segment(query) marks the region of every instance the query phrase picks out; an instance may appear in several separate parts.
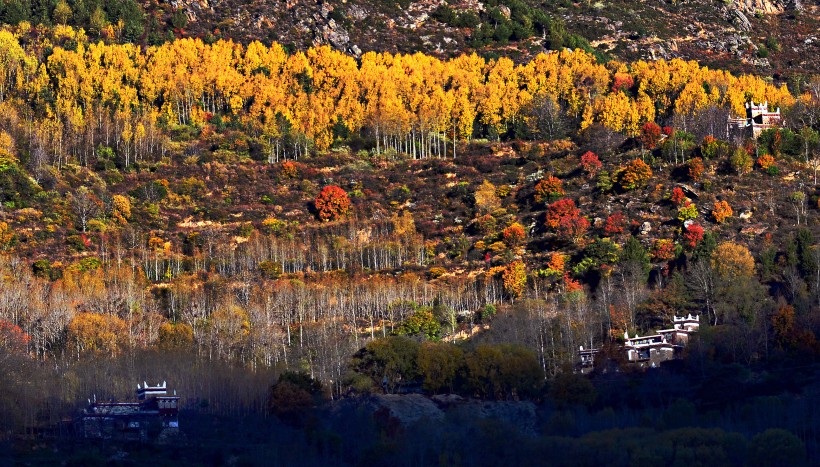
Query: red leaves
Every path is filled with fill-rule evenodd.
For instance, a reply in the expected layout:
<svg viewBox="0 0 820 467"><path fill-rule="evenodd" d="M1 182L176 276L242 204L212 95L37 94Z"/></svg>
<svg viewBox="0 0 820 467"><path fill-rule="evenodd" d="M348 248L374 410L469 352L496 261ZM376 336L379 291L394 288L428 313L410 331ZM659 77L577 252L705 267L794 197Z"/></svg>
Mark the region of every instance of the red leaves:
<svg viewBox="0 0 820 467"><path fill-rule="evenodd" d="M612 88L611 88L613 92L623 91L627 91L631 89L634 85L634 79L631 75L624 73L616 72L614 76Z"/></svg>
<svg viewBox="0 0 820 467"><path fill-rule="evenodd" d="M647 122L642 126L641 131L640 140L644 147L651 150L655 148L659 140L662 133L662 130L660 126L653 122Z"/></svg>
<svg viewBox="0 0 820 467"><path fill-rule="evenodd" d="M623 232L626 221L624 215L620 212L615 212L606 219L604 227L604 235L609 237L614 236Z"/></svg>
<svg viewBox="0 0 820 467"><path fill-rule="evenodd" d="M576 206L573 200L569 199L563 199L550 204L547 209L546 221L546 225L550 228L554 229L561 238L574 241L581 237L589 227L589 221L585 218L580 216L580 211Z"/></svg>
<svg viewBox="0 0 820 467"><path fill-rule="evenodd" d="M6 320L0 320L0 348L5 349L5 351L17 351L21 352L25 351L28 344L31 340L31 337L18 326Z"/></svg>
<svg viewBox="0 0 820 467"><path fill-rule="evenodd" d="M580 214L580 210L576 207L575 202L571 199L568 198L556 201L548 206L546 217L546 225L554 230L560 225L561 221L565 219L578 217Z"/></svg>
<svg viewBox="0 0 820 467"><path fill-rule="evenodd" d="M675 206L680 207L684 202L687 199L683 191L680 187L674 187L670 199Z"/></svg>
<svg viewBox="0 0 820 467"><path fill-rule="evenodd" d="M703 239L704 233L704 229L698 224L692 223L687 227L683 236L685 246L691 249L696 248L699 242Z"/></svg>
<svg viewBox="0 0 820 467"><path fill-rule="evenodd" d="M341 188L335 185L329 185L324 187L315 200L315 206L318 212L319 218L323 221L328 221L336 219L345 215L350 211L350 200L346 192Z"/></svg>
<svg viewBox="0 0 820 467"><path fill-rule="evenodd" d="M601 168L602 164L597 155L591 151L588 151L581 156L581 167L586 174L590 177L594 176Z"/></svg>
<svg viewBox="0 0 820 467"><path fill-rule="evenodd" d="M567 240L577 241L588 229L590 225L589 221L584 217L574 217L570 218L562 218L556 231L559 236Z"/></svg>

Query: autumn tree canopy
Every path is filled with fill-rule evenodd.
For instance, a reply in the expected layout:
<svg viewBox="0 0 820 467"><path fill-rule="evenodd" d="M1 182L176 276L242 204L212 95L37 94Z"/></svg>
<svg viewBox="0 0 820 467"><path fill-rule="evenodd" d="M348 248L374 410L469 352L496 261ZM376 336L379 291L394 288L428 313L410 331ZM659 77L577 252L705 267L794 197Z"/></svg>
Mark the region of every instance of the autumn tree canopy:
<svg viewBox="0 0 820 467"><path fill-rule="evenodd" d="M316 198L314 202L319 218L324 221L328 221L337 219L347 214L350 209L350 200L346 192L336 185L329 185L324 187Z"/></svg>

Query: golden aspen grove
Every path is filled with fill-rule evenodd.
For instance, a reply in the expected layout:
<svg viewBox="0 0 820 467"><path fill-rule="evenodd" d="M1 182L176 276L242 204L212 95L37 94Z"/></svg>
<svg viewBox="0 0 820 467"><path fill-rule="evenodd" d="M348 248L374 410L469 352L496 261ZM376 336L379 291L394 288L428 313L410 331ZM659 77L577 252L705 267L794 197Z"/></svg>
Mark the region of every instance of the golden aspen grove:
<svg viewBox="0 0 820 467"><path fill-rule="evenodd" d="M335 131L372 134L379 152L392 150L419 158L453 156L455 144L482 133L497 138L531 118L527 111L534 99L546 97L561 103L564 114L580 119L581 130L597 122L614 131L636 137L642 125L672 111L688 116L710 106L724 106L741 116L749 99L777 106L791 105L795 100L786 89L750 75L737 76L681 60L598 64L592 55L579 50L542 54L520 66L505 58L488 61L473 54L444 61L422 54L365 53L359 60L324 46L288 55L278 43L268 47L254 41L246 47L222 39L208 46L198 39L183 39L144 49L130 44L93 43L82 31L61 25L47 32L26 30L24 26L0 32L0 54L5 71L0 88L4 117L16 137L24 138L42 154L40 163L59 166L69 163L87 165L95 158L99 144L114 148L124 159L125 166L140 160L156 160L168 149L161 130L185 125L202 126L216 116L236 122L250 135L262 141L271 163L330 148ZM634 80L633 89L612 88L613 77L626 74ZM74 49L63 48L68 41Z"/></svg>

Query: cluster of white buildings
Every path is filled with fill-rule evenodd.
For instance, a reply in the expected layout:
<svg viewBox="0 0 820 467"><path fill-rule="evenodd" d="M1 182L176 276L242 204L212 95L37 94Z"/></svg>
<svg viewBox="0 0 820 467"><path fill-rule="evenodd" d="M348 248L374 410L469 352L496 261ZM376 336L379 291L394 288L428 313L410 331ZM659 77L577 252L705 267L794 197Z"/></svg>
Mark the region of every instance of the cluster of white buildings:
<svg viewBox="0 0 820 467"><path fill-rule="evenodd" d="M692 316L691 314L685 317L674 316L672 328L660 330L651 335L641 336L637 335L630 337L628 332L625 333L623 349L628 362L642 368L651 367L657 367L661 362L678 358L682 350L688 343L691 335L699 330L700 316ZM582 346L579 351L579 370L584 373L591 371L595 362L595 357L601 349L586 349Z"/></svg>

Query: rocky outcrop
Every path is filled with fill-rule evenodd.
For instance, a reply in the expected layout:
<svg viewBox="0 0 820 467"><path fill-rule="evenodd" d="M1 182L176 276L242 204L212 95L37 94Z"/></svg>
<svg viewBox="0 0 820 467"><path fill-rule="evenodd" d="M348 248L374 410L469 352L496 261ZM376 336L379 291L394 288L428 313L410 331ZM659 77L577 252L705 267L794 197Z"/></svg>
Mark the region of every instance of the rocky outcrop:
<svg viewBox="0 0 820 467"><path fill-rule="evenodd" d="M313 14L314 25L313 30L314 37L313 41L313 45L329 44L336 49L352 54L358 58L362 52L360 48L355 44L351 44L350 36L347 30L330 17L334 7L328 3L322 3L318 13ZM362 15L366 14L362 9L358 14Z"/></svg>
<svg viewBox="0 0 820 467"><path fill-rule="evenodd" d="M466 417L475 417L481 419L493 419L502 421L515 426L524 433L535 433L536 429L536 406L532 402L522 401L491 401L467 400L460 404L453 405L450 410L459 415Z"/></svg>
<svg viewBox="0 0 820 467"><path fill-rule="evenodd" d="M443 420L445 414L432 399L419 394L410 394L404 395L387 394L383 395L375 395L369 403L377 412L380 408L386 410L391 416L399 421L404 425L412 424L423 420L438 421Z"/></svg>
<svg viewBox="0 0 820 467"><path fill-rule="evenodd" d="M200 14L204 11L213 12L213 7L209 0L170 0L169 3L175 9L184 11L189 21L192 22L197 21Z"/></svg>
<svg viewBox="0 0 820 467"><path fill-rule="evenodd" d="M746 13L753 14L759 13L770 14L780 14L786 9L786 2L779 0L735 0L735 4L738 9Z"/></svg>
<svg viewBox="0 0 820 467"><path fill-rule="evenodd" d="M742 11L738 9L733 9L730 13L731 17L730 18L731 23L736 26L740 30L746 32L751 31L752 25L750 21Z"/></svg>
<svg viewBox="0 0 820 467"><path fill-rule="evenodd" d="M453 416L458 419L492 419L515 425L520 431L532 433L536 431L537 420L536 407L534 403L527 401L487 401L464 398L455 394L440 395L429 397L419 394L386 394L384 395L374 395L364 399L351 399L343 400L337 408L347 405L367 407L375 413L385 414L405 426L428 421L441 421L448 417Z"/></svg>

